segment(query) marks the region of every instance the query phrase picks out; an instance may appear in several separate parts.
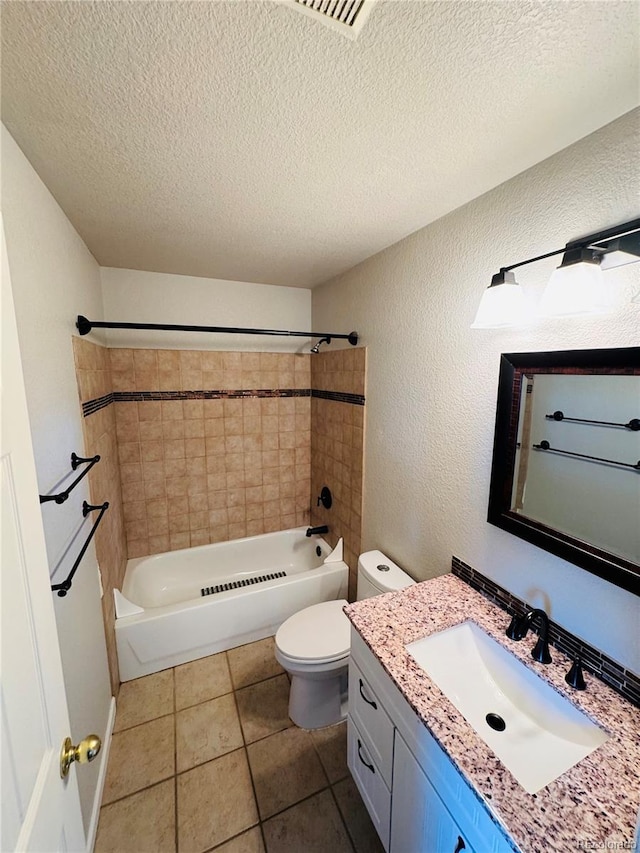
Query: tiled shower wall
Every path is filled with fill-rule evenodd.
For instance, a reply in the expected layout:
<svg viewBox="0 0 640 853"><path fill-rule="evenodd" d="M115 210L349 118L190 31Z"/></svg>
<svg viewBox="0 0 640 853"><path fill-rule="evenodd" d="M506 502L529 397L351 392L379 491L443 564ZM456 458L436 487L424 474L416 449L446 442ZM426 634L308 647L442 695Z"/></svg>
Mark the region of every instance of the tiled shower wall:
<svg viewBox="0 0 640 853"><path fill-rule="evenodd" d="M100 460L88 473L90 496L93 504L101 504L105 501L109 501L109 507L95 533L95 547L102 578L103 590L102 606L110 674L112 694L118 696L119 678L114 629L115 617L113 595L113 588L121 588L127 559L121 491L114 407L108 404L91 404L91 401L110 401L112 386L109 352L105 347L96 345L78 337L73 337L74 357L80 400L84 405L83 429L86 457L100 455Z"/></svg>
<svg viewBox="0 0 640 853"><path fill-rule="evenodd" d="M96 505L107 499L111 505L95 535L96 549L104 583L103 611L113 692L116 696L119 682L114 632L113 588L121 589L128 558L243 537L310 524L328 524L331 544L344 536L345 558L350 568L350 597L355 597L357 561L361 546L365 356L364 348L316 354L297 354L108 349L74 336L74 350L87 457L99 453L102 459L89 474L91 497ZM331 510L316 506L317 495L326 483L334 494Z"/></svg>
<svg viewBox="0 0 640 853"><path fill-rule="evenodd" d="M309 523L310 483L310 355L304 354L216 352L128 349L114 349L110 352L128 557L133 557L265 533Z"/></svg>
<svg viewBox="0 0 640 853"><path fill-rule="evenodd" d="M327 524L329 528L328 540L334 546L340 535L344 537L344 557L350 568L349 585L349 600L355 600L357 577L357 562L361 549L361 527L363 480L363 464L366 358L366 348L325 351L311 357L311 373L312 398L311 403L311 516L313 525ZM331 489L333 501L331 508L327 510L316 500L325 484Z"/></svg>

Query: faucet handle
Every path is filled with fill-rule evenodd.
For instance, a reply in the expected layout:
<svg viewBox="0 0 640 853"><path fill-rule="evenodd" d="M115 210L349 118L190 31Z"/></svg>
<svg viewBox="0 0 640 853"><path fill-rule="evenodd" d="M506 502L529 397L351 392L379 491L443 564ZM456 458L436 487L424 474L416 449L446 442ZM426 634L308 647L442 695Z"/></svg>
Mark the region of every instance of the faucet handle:
<svg viewBox="0 0 640 853"><path fill-rule="evenodd" d="M523 634L522 625L522 618L514 614L508 627L506 630L506 636L513 640L519 641L526 635L526 630Z"/></svg>
<svg viewBox="0 0 640 853"><path fill-rule="evenodd" d="M577 656L574 661L569 671L565 676L565 680L572 688L579 690L586 690L586 684L583 675L580 656Z"/></svg>
<svg viewBox="0 0 640 853"><path fill-rule="evenodd" d="M548 646L548 641L544 637L539 637L531 653L532 658L538 662L545 664L551 663L552 661Z"/></svg>

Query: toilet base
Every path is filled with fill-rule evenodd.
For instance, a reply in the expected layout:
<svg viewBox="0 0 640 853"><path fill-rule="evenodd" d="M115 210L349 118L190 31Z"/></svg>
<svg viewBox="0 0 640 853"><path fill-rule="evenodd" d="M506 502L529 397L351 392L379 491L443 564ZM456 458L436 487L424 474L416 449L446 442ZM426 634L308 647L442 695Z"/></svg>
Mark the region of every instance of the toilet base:
<svg viewBox="0 0 640 853"><path fill-rule="evenodd" d="M319 679L291 674L291 681L289 701L289 718L299 727L305 729L314 729L326 727L340 722L346 718L347 708L348 682L348 673L345 667L345 672L331 673L330 677Z"/></svg>

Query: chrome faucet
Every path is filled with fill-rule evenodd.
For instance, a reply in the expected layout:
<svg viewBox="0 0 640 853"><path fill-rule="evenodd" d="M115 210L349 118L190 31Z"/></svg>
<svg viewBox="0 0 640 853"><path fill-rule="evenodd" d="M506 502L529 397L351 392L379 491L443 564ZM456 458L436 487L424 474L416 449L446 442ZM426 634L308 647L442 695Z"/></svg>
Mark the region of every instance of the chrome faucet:
<svg viewBox="0 0 640 853"><path fill-rule="evenodd" d="M552 660L549 650L548 644L549 622L547 614L543 610L535 608L530 610L523 616L514 615L506 631L506 635L511 639L518 641L526 637L528 630L532 627L532 623L537 620L539 623L539 637L531 653L534 660L546 664L550 663Z"/></svg>

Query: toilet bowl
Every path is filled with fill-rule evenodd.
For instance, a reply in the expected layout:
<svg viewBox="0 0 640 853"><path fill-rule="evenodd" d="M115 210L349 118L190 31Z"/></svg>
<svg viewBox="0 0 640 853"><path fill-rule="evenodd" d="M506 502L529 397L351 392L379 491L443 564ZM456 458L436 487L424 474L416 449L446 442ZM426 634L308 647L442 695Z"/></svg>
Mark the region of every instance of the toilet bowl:
<svg viewBox="0 0 640 853"><path fill-rule="evenodd" d="M322 728L339 722L346 717L348 690L348 667L350 647L350 623L342 610L348 601L341 599L313 605L296 613L281 625L275 636L275 657L290 676L289 716L296 725L306 729ZM358 563L357 600L404 588L415 583L408 575L381 552L375 550L361 554Z"/></svg>

